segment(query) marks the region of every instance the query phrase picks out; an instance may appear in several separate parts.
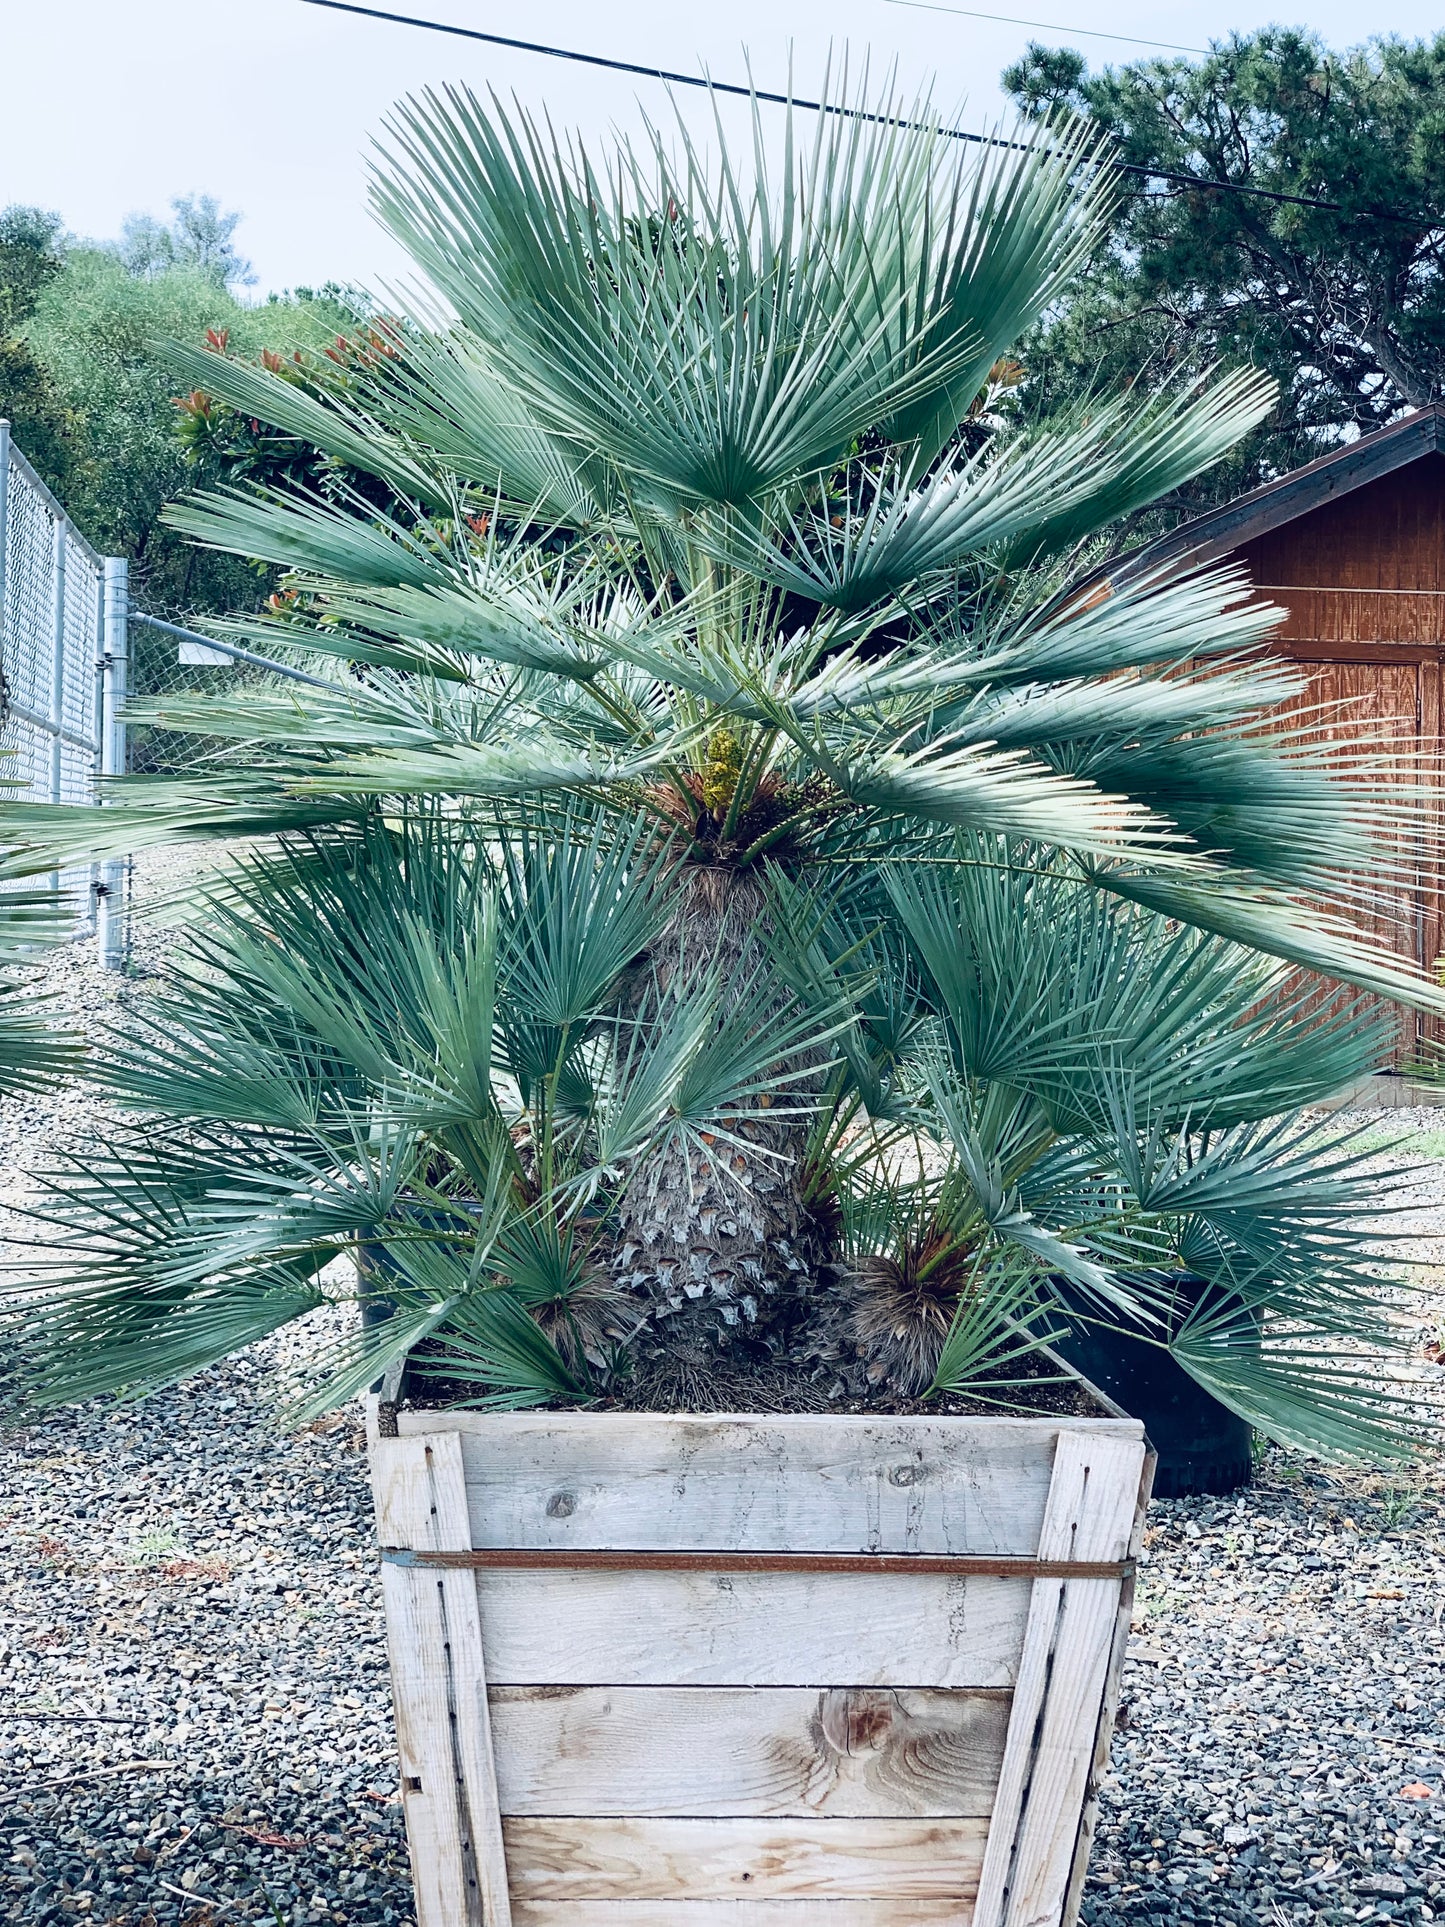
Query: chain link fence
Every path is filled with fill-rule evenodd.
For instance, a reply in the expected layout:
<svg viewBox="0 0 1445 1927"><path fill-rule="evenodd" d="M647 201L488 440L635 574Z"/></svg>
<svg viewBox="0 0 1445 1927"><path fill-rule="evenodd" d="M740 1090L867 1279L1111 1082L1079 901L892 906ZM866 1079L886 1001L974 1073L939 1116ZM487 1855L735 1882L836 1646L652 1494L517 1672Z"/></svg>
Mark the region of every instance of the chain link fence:
<svg viewBox="0 0 1445 1927"><path fill-rule="evenodd" d="M228 695L244 681L256 679L256 673L214 652L208 661L196 661L202 653L200 646L179 641L173 630L161 630L132 610L128 687L132 696L150 698L206 698ZM218 739L200 737L190 732L177 732L149 722L132 722L127 729L127 768L134 773L152 775L178 774L223 746Z"/></svg>
<svg viewBox="0 0 1445 1927"><path fill-rule="evenodd" d="M0 421L0 793L44 803L84 805L102 800L97 779L126 772L174 773L221 745L204 737L143 723L128 734L122 716L128 689L139 696L210 695L233 691L239 683L318 682L309 672L130 608L126 561L99 555L76 530L62 507L10 438L8 422ZM123 962L126 865L108 862L57 873L56 883L76 900L82 926L96 929L103 960L114 968Z"/></svg>
<svg viewBox="0 0 1445 1927"><path fill-rule="evenodd" d="M98 775L123 766L123 732L115 720L117 683L123 693L125 637L125 564L100 556L74 527L63 508L10 439L8 424L0 422L0 785L10 795L53 804L92 804ZM80 929L97 929L106 962L121 962L123 871L116 863L69 868L52 874L52 882L75 902Z"/></svg>
<svg viewBox="0 0 1445 1927"><path fill-rule="evenodd" d="M295 682L328 689L334 685L294 661L286 662L132 608L129 652L129 688L131 695L152 698L224 698L239 693L271 690ZM211 737L196 729L174 730L154 722L132 721L127 730L128 769L139 774L175 774L203 765L223 753L228 761L246 760L248 752L230 738ZM287 639L278 634L278 647L289 648ZM297 647L294 652L305 661L307 652Z"/></svg>
<svg viewBox="0 0 1445 1927"><path fill-rule="evenodd" d="M4 620L0 656L0 747L5 781L32 798L58 803L91 803L101 758L104 561L77 532L58 503L17 448L8 445L0 470L0 503L4 510L0 557ZM8 435L0 425L0 444L8 444Z"/></svg>

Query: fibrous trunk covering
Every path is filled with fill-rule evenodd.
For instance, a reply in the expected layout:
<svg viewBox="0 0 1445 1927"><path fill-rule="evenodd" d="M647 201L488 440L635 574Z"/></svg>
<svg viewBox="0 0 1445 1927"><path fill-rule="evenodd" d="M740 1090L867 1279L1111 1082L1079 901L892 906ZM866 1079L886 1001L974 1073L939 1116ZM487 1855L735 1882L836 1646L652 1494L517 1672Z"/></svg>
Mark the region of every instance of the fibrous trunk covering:
<svg viewBox="0 0 1445 1927"><path fill-rule="evenodd" d="M800 1087L789 1083L777 1098L739 1112L730 1131L690 1154L673 1145L637 1167L623 1197L614 1267L617 1281L645 1301L650 1319L638 1346L640 1382L665 1402L686 1402L689 1386L729 1369L784 1360L810 1309L810 1300L829 1256L824 1235L802 1197L801 1180L808 1119L774 1111L800 1103ZM722 868L690 867L680 881L678 907L653 955L654 972L645 995L659 996L680 971L687 980L718 970L726 998L754 979L760 961L764 895L755 881Z"/></svg>

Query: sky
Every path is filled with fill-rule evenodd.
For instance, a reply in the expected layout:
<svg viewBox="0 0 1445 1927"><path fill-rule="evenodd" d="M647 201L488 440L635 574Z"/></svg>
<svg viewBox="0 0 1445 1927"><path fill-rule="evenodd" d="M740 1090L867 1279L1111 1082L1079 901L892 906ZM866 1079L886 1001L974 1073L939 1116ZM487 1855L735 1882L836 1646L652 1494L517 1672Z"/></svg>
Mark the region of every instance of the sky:
<svg viewBox="0 0 1445 1927"><path fill-rule="evenodd" d="M377 288L402 270L398 254L367 213L365 158L393 100L410 91L455 80L492 89L597 140L671 110L659 84L314 8L298 0L247 0L242 8L195 0L53 0L42 6L9 1L0 51L5 106L0 198L56 208L74 233L114 237L129 212L165 214L174 195L207 192L245 216L235 238L259 277L250 295L333 279ZM997 76L1031 41L1077 46L1097 66L1149 55L1126 40L1083 38L1081 28L1205 48L1213 37L1274 22L1311 26L1338 49L1370 32L1419 37L1439 30L1438 8L1424 0L1394 0L1366 20L1345 0L1297 0L1296 6L1220 0L978 0L979 8L1041 20L1043 28L959 16L891 0L733 0L705 6L630 0L604 8L578 0L537 0L503 9L473 0L389 0L393 10L727 80L745 79L747 58L760 88L784 88L791 58L798 92L816 88L831 47L870 57L875 73L894 63L907 93L932 83L936 104L981 129L1006 111ZM701 127L710 109L699 93L679 96Z"/></svg>

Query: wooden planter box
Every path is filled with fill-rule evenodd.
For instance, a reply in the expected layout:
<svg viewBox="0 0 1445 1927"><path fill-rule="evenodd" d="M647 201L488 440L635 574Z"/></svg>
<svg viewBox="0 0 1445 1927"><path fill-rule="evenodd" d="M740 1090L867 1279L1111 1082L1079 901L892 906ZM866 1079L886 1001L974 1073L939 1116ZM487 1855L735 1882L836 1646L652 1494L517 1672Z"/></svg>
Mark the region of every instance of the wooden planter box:
<svg viewBox="0 0 1445 1927"><path fill-rule="evenodd" d="M1127 1418L907 1419L402 1412L398 1436L374 1438L372 1457L405 1809L421 1927L1069 1927L1076 1914L1092 1828L1093 1783L1107 1753L1152 1462L1140 1424Z"/></svg>

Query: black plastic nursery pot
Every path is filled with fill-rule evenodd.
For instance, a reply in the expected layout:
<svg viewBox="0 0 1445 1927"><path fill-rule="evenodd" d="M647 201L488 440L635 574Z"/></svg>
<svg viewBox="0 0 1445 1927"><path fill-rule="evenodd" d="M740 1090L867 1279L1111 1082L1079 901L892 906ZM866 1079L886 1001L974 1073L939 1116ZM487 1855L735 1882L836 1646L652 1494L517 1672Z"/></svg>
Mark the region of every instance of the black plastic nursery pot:
<svg viewBox="0 0 1445 1927"><path fill-rule="evenodd" d="M388 1291L403 1274L382 1240L365 1238L357 1242L357 1258L361 1325L367 1333L386 1325L396 1314L397 1306ZM384 1378L379 1378L368 1388L371 1395L399 1401L406 1396L409 1375L404 1361L399 1372L393 1371L389 1386ZM414 1212L413 1221L426 1228L438 1228L443 1221L438 1213Z"/></svg>
<svg viewBox="0 0 1445 1927"><path fill-rule="evenodd" d="M1225 1494L1251 1482L1253 1427L1199 1385L1161 1344L1079 1319L1053 1343L1053 1350L1141 1423L1159 1455L1152 1492L1163 1498ZM1173 1287L1174 1303L1164 1314L1170 1334L1178 1331L1190 1313L1212 1294L1224 1298L1218 1287L1190 1274L1172 1274L1158 1281ZM1084 1300L1061 1281L1056 1283L1066 1311L1084 1312Z"/></svg>

